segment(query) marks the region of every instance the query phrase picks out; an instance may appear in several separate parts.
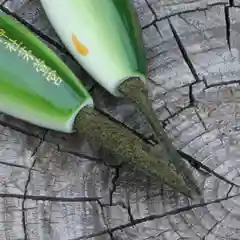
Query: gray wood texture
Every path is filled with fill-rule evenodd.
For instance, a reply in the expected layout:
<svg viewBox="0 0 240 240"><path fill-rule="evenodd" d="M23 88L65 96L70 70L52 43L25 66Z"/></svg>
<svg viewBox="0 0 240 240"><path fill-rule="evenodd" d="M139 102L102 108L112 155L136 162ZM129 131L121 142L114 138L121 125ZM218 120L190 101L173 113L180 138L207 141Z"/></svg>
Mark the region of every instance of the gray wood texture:
<svg viewBox="0 0 240 240"><path fill-rule="evenodd" d="M133 174L129 166L119 166L88 142L75 134L68 135L39 128L12 118L0 113L0 240L76 240L80 239L105 240L181 240L185 239L200 240L240 239L240 193L238 188L226 183L215 176L203 175L193 169L194 175L203 190L203 199L191 200L147 178ZM213 0L135 0L134 3L140 18L149 62L149 84L154 105L160 120L164 122L166 131L177 147L235 183L240 184L240 148L239 144L240 136L240 66L239 61L240 39L240 1ZM98 107L147 137L152 136L144 119L129 102L114 99L100 87L68 56L58 51L50 44L91 91L94 98L99 98ZM59 41L54 32L37 0L18 0L0 1L4 6L53 39ZM102 198L88 201L84 197Z"/></svg>

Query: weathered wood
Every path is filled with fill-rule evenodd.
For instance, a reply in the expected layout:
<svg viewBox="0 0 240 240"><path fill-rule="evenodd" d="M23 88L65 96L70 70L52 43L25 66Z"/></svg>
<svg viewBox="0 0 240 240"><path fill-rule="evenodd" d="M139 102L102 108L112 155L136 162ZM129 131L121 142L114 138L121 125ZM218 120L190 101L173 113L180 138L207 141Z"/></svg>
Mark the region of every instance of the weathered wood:
<svg viewBox="0 0 240 240"><path fill-rule="evenodd" d="M192 201L142 176L132 173L128 166L106 166L117 164L110 160L112 156L99 155L100 151L80 137L74 134L70 136L36 127L1 114L0 119L0 196L1 202L0 239L36 239L53 240L80 239L81 236L94 234L101 235L97 239L136 239L140 240L153 239L206 239L240 239L239 222L240 207L238 198L232 196L239 193L239 189L227 184L215 177L193 172L203 189L204 202L199 200ZM149 62L149 85L152 90L153 104L161 120L165 123L167 132L176 146L235 183L240 184L239 171L239 139L240 101L239 85L240 69L239 64L240 10L237 6L229 8L233 1L197 0L134 0L141 21ZM55 50L85 83L89 89L95 86L91 92L94 98L99 98L98 107L109 113L115 118L147 136L151 135L146 122L127 101L116 100L94 83L70 57ZM58 40L37 0L12 0L5 3L6 7L56 41ZM26 195L37 195L66 198L83 197L102 197L101 201L85 202L38 201L26 199ZM21 194L22 198L4 198L3 194ZM235 1L235 5L240 5L240 1Z"/></svg>

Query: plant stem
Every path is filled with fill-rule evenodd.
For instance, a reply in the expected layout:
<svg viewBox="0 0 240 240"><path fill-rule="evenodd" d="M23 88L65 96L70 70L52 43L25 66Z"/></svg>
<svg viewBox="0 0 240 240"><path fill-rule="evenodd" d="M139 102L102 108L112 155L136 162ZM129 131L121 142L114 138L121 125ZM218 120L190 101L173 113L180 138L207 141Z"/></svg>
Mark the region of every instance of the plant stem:
<svg viewBox="0 0 240 240"><path fill-rule="evenodd" d="M145 116L151 127L154 135L159 145L164 144L167 150L168 157L166 157L167 161L171 163L175 166L177 173L183 177L188 186L194 190L197 194L201 194L200 190L195 181L190 170L175 148L168 137L163 128L153 108L152 109L152 104L148 96L148 90L144 82L137 78L133 78L125 81L120 85L119 90L122 94L133 102L134 102L139 111ZM158 147L160 146L155 146Z"/></svg>
<svg viewBox="0 0 240 240"><path fill-rule="evenodd" d="M101 114L90 107L84 107L79 113L76 119L75 125L79 133L87 137L92 142L111 152L116 158L122 162L130 163L137 169L143 172L147 175L155 178L172 187L176 191L180 192L187 196L191 197L192 193L191 189L186 185L184 179L176 173L175 167L169 165L167 161L163 159L160 159L150 152L151 145L148 145L130 131L119 124L113 122Z"/></svg>

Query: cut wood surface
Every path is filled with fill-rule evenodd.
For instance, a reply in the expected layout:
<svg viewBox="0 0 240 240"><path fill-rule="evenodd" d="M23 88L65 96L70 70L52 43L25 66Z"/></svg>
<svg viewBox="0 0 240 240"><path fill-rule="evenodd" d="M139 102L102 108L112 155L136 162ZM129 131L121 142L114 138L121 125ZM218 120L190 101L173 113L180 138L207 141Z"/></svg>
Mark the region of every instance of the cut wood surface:
<svg viewBox="0 0 240 240"><path fill-rule="evenodd" d="M77 240L81 239L104 240L178 240L183 239L200 240L240 239L240 192L238 187L228 184L217 177L201 173L193 168L193 174L203 190L203 198L192 200L135 172L127 165L119 165L110 156L75 134L69 135L46 130L20 121L0 113L0 240ZM165 129L175 146L234 183L240 185L240 133L240 63L239 59L240 41L240 0L135 0L134 4L140 17L149 65L149 84L154 107L160 120L164 123ZM42 9L39 0L14 0L4 1L0 0L1 5L5 7L39 31L48 43L71 68L87 87L96 101L98 108L150 139L152 134L145 120L129 102L117 99L111 96L94 82L69 55L55 34ZM58 42L58 50L53 44Z"/></svg>

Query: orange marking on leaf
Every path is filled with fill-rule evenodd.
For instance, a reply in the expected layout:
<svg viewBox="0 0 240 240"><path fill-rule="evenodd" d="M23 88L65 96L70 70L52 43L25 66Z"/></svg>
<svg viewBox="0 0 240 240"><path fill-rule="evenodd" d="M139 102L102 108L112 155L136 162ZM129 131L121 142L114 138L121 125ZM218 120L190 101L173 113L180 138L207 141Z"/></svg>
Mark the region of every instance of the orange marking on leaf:
<svg viewBox="0 0 240 240"><path fill-rule="evenodd" d="M81 55L86 56L88 55L89 51L86 46L83 45L73 33L72 35L72 40L76 49Z"/></svg>

